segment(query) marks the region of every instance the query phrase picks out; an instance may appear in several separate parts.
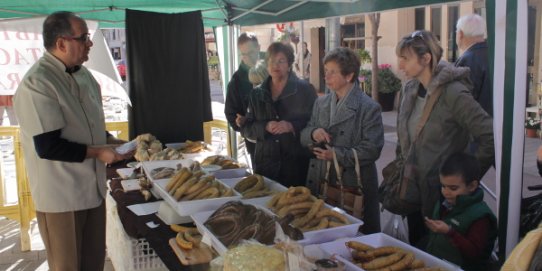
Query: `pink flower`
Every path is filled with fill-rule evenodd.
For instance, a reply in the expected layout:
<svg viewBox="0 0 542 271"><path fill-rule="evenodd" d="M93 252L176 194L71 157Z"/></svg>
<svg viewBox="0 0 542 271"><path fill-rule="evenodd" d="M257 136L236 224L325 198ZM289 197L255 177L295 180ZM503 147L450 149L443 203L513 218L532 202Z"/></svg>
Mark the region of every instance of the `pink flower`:
<svg viewBox="0 0 542 271"><path fill-rule="evenodd" d="M391 64L380 64L379 67L379 69L387 69L391 68Z"/></svg>

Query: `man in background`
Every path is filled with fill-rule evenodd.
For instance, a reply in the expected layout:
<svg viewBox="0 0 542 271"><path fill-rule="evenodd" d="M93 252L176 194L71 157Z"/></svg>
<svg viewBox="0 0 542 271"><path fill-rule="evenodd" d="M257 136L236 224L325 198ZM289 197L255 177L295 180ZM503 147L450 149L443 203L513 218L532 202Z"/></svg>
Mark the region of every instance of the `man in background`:
<svg viewBox="0 0 542 271"><path fill-rule="evenodd" d="M229 124L234 130L240 132L240 127L244 124L246 112L248 105L248 97L253 88L253 84L249 80L248 74L250 68L255 66L259 58L260 46L254 33L248 33L243 33L238 37L237 44L238 49L241 56L241 63L238 69L233 75L227 87L227 90L225 104L225 114ZM253 169L254 167L254 159L255 141L245 138L245 145L251 158Z"/></svg>
<svg viewBox="0 0 542 271"><path fill-rule="evenodd" d="M472 94L475 99L490 116L493 116L493 91L488 60L488 48L486 40L486 23L484 18L476 14L472 14L461 17L456 24L456 38L457 44L462 54L456 62L455 66L470 67L470 77L473 84Z"/></svg>
<svg viewBox="0 0 542 271"><path fill-rule="evenodd" d="M310 65L311 55L309 51L308 52L308 47L307 42L303 42L302 45L302 58L298 60L295 64L296 71L302 76L302 79L309 81L310 79Z"/></svg>
<svg viewBox="0 0 542 271"><path fill-rule="evenodd" d="M46 51L26 74L16 92L14 99L14 108L20 124L22 145L31 192L35 205L39 230L45 246L50 270L103 270L105 258L105 225L106 165L125 159L128 155L122 156L107 144L118 144L123 142L106 132L100 87L90 72L81 64L88 60L89 51L93 44L85 21L71 12L59 11L48 16L43 23L43 38Z"/></svg>

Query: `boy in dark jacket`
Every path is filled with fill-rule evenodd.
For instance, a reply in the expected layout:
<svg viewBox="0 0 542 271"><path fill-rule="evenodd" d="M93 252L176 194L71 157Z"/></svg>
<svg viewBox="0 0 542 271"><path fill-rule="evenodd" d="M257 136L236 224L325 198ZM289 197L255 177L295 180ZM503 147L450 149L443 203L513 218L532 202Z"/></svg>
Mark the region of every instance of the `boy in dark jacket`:
<svg viewBox="0 0 542 271"><path fill-rule="evenodd" d="M488 265L497 234L497 225L496 218L483 199L484 193L479 186L480 170L479 164L476 158L464 153L456 153L451 155L445 160L440 169L440 177L442 198L436 205L431 218L425 217L425 223L430 231L426 248L427 252L461 266L465 270L484 270Z"/></svg>

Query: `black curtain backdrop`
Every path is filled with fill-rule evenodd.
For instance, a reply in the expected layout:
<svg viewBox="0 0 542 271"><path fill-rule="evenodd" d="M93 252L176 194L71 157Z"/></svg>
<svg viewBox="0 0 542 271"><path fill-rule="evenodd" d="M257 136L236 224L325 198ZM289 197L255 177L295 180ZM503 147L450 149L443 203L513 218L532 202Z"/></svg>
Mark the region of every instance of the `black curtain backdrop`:
<svg viewBox="0 0 542 271"><path fill-rule="evenodd" d="M126 9L126 36L128 63L128 75L130 95L132 107L129 111L130 138L134 138L139 134L152 133L163 143L182 142L186 140L203 140L203 122L212 120L210 92L203 25L200 11L178 14L165 14L132 10Z"/></svg>

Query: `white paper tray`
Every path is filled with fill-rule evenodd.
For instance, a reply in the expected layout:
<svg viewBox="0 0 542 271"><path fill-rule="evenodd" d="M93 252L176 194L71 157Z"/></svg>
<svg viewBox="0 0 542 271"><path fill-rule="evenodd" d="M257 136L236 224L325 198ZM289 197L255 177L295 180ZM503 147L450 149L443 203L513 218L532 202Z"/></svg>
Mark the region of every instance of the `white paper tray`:
<svg viewBox="0 0 542 271"><path fill-rule="evenodd" d="M363 225L363 221L346 213L342 209L325 204L325 207L332 209L341 213L347 217L350 224L338 227L330 228L319 230L314 231L304 232L304 239L297 242L304 246L312 244L318 244L335 240L339 238L353 237L358 235L359 227ZM268 197L263 197L261 198L250 199L246 200L242 200L243 202L266 207L266 205L270 198Z"/></svg>
<svg viewBox="0 0 542 271"><path fill-rule="evenodd" d="M204 240L210 240L210 245L216 250L219 255L224 255L228 249L221 242L204 224L207 220L215 211L208 211L196 213L191 215L192 220L198 229L198 231L204 235ZM263 206L254 205L255 207L260 209L264 211L270 215L275 216L272 212L266 208L262 207Z"/></svg>
<svg viewBox="0 0 542 271"><path fill-rule="evenodd" d="M424 261L425 265L428 267L439 267L449 271L454 270L462 270L461 268L455 265L437 258L427 253L389 236L383 233L377 233L353 238L346 238L326 243L320 244L320 247L328 257L334 255L338 260L344 262L346 265L346 270L365 270L353 264L350 250L344 245L348 241L359 241L374 247L391 246L395 246L413 252L416 258Z"/></svg>
<svg viewBox="0 0 542 271"><path fill-rule="evenodd" d="M193 160L187 159L183 159L181 160L167 160L145 161L140 163L142 163L142 167L146 175L149 179L149 180L153 181L157 181L151 177L151 171L157 168L163 167L167 167L172 168L175 170L177 169L177 165L180 164L184 167L186 167L190 166L193 162Z"/></svg>
<svg viewBox="0 0 542 271"><path fill-rule="evenodd" d="M210 174L213 174L216 178L221 179L241 178L250 175L247 168L238 168L234 169L221 169L213 172Z"/></svg>
<svg viewBox="0 0 542 271"><path fill-rule="evenodd" d="M268 188L272 191L276 192L280 192L288 190L288 188L277 182L272 180L265 177L264 178L264 182L267 188ZM233 188L243 177L239 177L241 178L221 179L220 179L222 182L229 186ZM270 196L265 196L260 198L266 198L268 201L272 196L271 194ZM265 206L265 204L262 205Z"/></svg>
<svg viewBox="0 0 542 271"><path fill-rule="evenodd" d="M169 179L162 179L154 181L154 186L162 198L182 217L191 215L195 213L212 210L215 210L221 206L225 203L232 200L236 200L240 199L241 195L233 190L234 196L228 197L223 197L217 198L196 200L184 201L177 201L166 191L165 187L169 181ZM230 187L219 180L217 180L228 188Z"/></svg>
<svg viewBox="0 0 542 271"><path fill-rule="evenodd" d="M120 169L116 169L117 174L123 179L125 179L132 175L132 174L135 169L133 168L118 168Z"/></svg>
<svg viewBox="0 0 542 271"><path fill-rule="evenodd" d="M121 181L121 185L124 191L126 192L136 190L140 190L139 180L137 179L126 179L128 180L123 180Z"/></svg>

